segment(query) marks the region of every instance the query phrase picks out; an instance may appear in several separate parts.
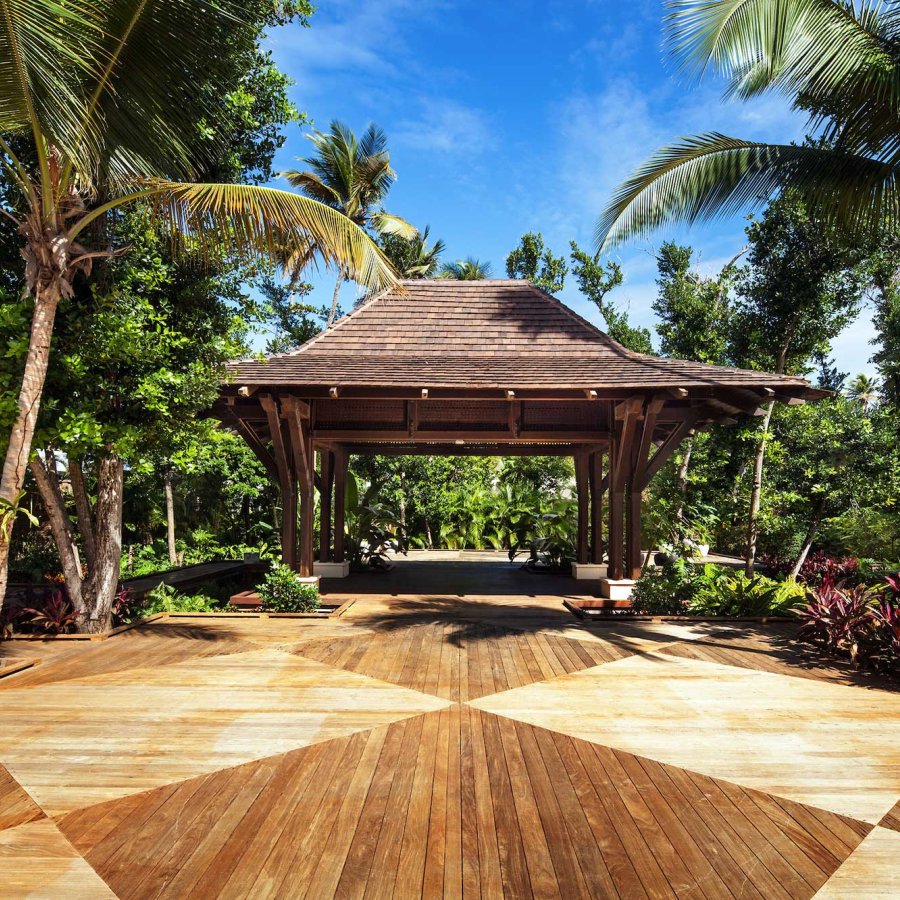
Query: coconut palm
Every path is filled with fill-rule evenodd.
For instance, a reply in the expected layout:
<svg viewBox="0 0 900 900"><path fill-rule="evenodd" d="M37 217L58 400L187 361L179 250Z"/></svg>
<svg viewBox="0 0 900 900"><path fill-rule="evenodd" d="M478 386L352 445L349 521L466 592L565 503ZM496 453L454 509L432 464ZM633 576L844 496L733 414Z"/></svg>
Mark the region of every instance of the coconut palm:
<svg viewBox="0 0 900 900"><path fill-rule="evenodd" d="M454 262L445 263L440 273L440 277L445 279L466 280L480 280L489 279L492 274L492 268L490 262L482 262L475 258L469 257L464 260L458 260Z"/></svg>
<svg viewBox="0 0 900 900"><path fill-rule="evenodd" d="M662 223L679 219L691 222L727 214L767 200L783 188L792 188L816 217L841 227L849 235L865 239L900 214L900 13L894 4L861 0L670 0L666 25L668 50L684 70L696 76L710 69L728 79L727 96L746 99L777 90L790 97L793 108L807 114L809 133L818 137L801 145L757 143L713 132L685 138L658 151L618 189L598 222L597 239L600 247L647 232Z"/></svg>
<svg viewBox="0 0 900 900"><path fill-rule="evenodd" d="M417 230L402 218L385 212L380 207L396 178L396 172L391 168L386 133L372 123L359 139L344 123L334 120L326 133L315 131L308 136L315 149L315 155L300 160L307 168L303 170L291 170L284 173L289 184L307 196L331 207L361 228L380 235L391 234L413 239ZM348 276L347 268L339 265L327 327L333 326L341 286ZM315 252L318 248L313 244L307 252Z"/></svg>
<svg viewBox="0 0 900 900"><path fill-rule="evenodd" d="M439 238L429 247L430 226L426 226L422 232L409 239L393 234L382 235L379 243L384 254L403 278L412 279L431 279L439 269L441 256L445 249L445 242Z"/></svg>
<svg viewBox="0 0 900 900"><path fill-rule="evenodd" d="M375 289L395 281L389 264L362 229L330 207L297 193L258 186L196 183L197 174L221 149L214 133L198 141L198 121L218 115L219 95L197 89L196 72L214 71L221 46L254 48L257 35L241 5L235 1L175 0L0 0L0 168L14 195L0 213L12 220L22 237L25 290L33 301L33 314L16 415L5 457L0 485L0 507L13 508L22 489L45 380L56 311L61 300L72 296L75 279L90 271L96 260L127 253L128 247L111 245L111 223L122 208L139 203L150 204L177 244L186 241L198 252L282 256L314 242L322 256ZM0 603L6 590L9 528L0 528Z"/></svg>
<svg viewBox="0 0 900 900"><path fill-rule="evenodd" d="M876 379L861 373L854 377L848 384L847 395L850 399L856 401L865 410L875 403L879 395L879 385Z"/></svg>

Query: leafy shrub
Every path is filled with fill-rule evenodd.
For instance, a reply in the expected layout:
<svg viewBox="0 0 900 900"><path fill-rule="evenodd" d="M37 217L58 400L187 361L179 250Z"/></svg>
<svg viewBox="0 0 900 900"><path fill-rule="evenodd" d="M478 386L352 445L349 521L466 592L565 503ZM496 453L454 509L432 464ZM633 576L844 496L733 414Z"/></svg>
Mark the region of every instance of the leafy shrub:
<svg viewBox="0 0 900 900"><path fill-rule="evenodd" d="M860 573L859 560L852 556L834 556L821 551L809 554L798 572L797 581L810 586L820 585L826 582L833 584L856 584L861 580ZM793 568L793 562L773 557L765 557L761 561L768 571L775 576L787 576Z"/></svg>
<svg viewBox="0 0 900 900"><path fill-rule="evenodd" d="M831 652L848 652L852 660L856 660L860 645L871 625L871 609L877 593L874 589L859 585L848 589L827 582L809 592L806 605L797 609L802 622L799 634L802 638L821 644Z"/></svg>
<svg viewBox="0 0 900 900"><path fill-rule="evenodd" d="M321 600L317 587L313 584L300 584L296 572L281 563L274 563L257 589L264 609L275 612L313 612L321 606Z"/></svg>
<svg viewBox="0 0 900 900"><path fill-rule="evenodd" d="M699 589L690 603L691 612L702 615L741 617L758 617L770 615L783 615L790 611L805 594L804 588L792 580L776 581L759 574L749 578L741 572L730 576L724 575L710 581Z"/></svg>
<svg viewBox="0 0 900 900"><path fill-rule="evenodd" d="M632 592L633 608L635 612L651 615L683 615L686 611L688 602L692 599L697 589L691 574L691 566L682 559L675 559L660 567L647 569L636 582Z"/></svg>
<svg viewBox="0 0 900 900"><path fill-rule="evenodd" d="M147 594L141 612L142 616L148 616L163 612L175 613L186 612L195 612L202 613L216 611L216 600L202 594L190 595L179 592L175 588L164 583L161 583Z"/></svg>
<svg viewBox="0 0 900 900"><path fill-rule="evenodd" d="M55 635L71 633L75 631L77 619L77 614L70 600L63 590L56 590L49 594L37 608L26 607L21 611L28 616L23 616L24 622L37 632Z"/></svg>

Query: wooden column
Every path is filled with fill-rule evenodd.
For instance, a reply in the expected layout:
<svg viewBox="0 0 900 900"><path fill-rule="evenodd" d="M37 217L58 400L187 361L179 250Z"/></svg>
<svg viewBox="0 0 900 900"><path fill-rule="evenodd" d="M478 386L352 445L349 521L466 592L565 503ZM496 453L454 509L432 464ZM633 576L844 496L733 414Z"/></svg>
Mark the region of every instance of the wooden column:
<svg viewBox="0 0 900 900"><path fill-rule="evenodd" d="M648 465L648 459L659 414L664 404L664 397L657 395L648 399L641 411L642 421L636 430L633 445L633 452L628 475L628 512L626 542L626 577L635 580L640 577L643 563L641 541L642 492L644 485L644 478Z"/></svg>
<svg viewBox="0 0 900 900"><path fill-rule="evenodd" d="M604 486L602 474L602 452L596 452L589 455L590 516L590 562L597 564L602 564L603 508L603 500Z"/></svg>
<svg viewBox="0 0 900 900"><path fill-rule="evenodd" d="M641 491L633 481L629 485L627 497L627 519L625 565L625 578L636 580L640 577L642 565L641 530Z"/></svg>
<svg viewBox="0 0 900 900"><path fill-rule="evenodd" d="M583 451L575 454L574 459L577 500L577 538L576 561L581 564L587 563L589 550L588 539L589 511L589 480L588 457Z"/></svg>
<svg viewBox="0 0 900 900"><path fill-rule="evenodd" d="M281 411L277 398L270 395L260 396L261 404L266 414L277 472L282 504L281 546L283 563L296 571L299 565L297 525L297 483L289 452L290 448L290 436L281 416Z"/></svg>
<svg viewBox="0 0 900 900"><path fill-rule="evenodd" d="M331 525L333 474L333 453L328 449L321 449L319 453L320 459L320 477L319 481L320 495L320 548L319 559L322 563L331 561L332 545L332 532Z"/></svg>
<svg viewBox="0 0 900 900"><path fill-rule="evenodd" d="M348 471L349 455L343 446L335 451L334 470L334 562L345 562L345 507L346 485Z"/></svg>
<svg viewBox="0 0 900 900"><path fill-rule="evenodd" d="M610 449L610 483L609 490L607 538L608 542L608 558L607 577L612 580L621 580L624 576L624 493L621 487L616 484L614 476L620 454L619 442L614 439Z"/></svg>

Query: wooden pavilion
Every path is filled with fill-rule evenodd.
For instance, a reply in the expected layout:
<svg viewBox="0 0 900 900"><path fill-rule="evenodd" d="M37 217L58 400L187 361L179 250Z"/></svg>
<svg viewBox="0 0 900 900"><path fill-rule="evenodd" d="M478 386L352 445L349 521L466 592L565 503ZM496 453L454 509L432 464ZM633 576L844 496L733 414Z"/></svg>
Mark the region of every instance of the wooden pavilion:
<svg viewBox="0 0 900 900"><path fill-rule="evenodd" d="M640 574L641 496L649 481L688 434L742 414L758 415L769 400L797 404L826 395L799 378L655 357L631 352L551 296L527 282L515 280L417 280L368 300L332 327L292 352L234 363L214 412L243 437L281 488L283 506L282 552L285 562L303 574L345 574L344 494L350 454L506 455L566 455L574 458L578 501L577 575L600 575L604 526L607 546L604 594ZM319 564L314 564L314 492L320 492Z"/></svg>

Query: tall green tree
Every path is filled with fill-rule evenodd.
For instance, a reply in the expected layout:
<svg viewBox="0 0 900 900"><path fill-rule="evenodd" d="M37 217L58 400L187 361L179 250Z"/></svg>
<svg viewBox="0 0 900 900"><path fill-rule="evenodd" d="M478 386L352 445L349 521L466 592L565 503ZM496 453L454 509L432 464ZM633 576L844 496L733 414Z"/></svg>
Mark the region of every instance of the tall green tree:
<svg viewBox="0 0 900 900"><path fill-rule="evenodd" d="M653 353L651 334L647 328L631 326L627 312L620 309L606 296L615 288L621 285L624 279L621 267L613 261L602 264L599 255L591 255L580 249L576 242L572 241L570 245L571 251L572 273L578 283L580 292L596 306L604 320L608 335L630 350L649 354Z"/></svg>
<svg viewBox="0 0 900 900"><path fill-rule="evenodd" d="M546 247L541 233L529 232L522 236L519 245L506 257L506 269L508 277L512 279L525 279L550 294L556 294L563 290L568 267L563 257L554 255L550 249Z"/></svg>
<svg viewBox="0 0 900 900"><path fill-rule="evenodd" d="M870 237L887 223L896 223L900 214L897 143L900 136L900 22L893 4L864 0L852 3L841 0L669 0L665 43L676 64L691 77L711 71L727 80L726 96L746 100L772 91L785 95L793 108L808 115L808 131L821 139L800 144L763 144L713 132L685 138L660 150L617 190L599 220L597 231L599 245L643 234L663 223L680 219L694 222L766 202L784 189L791 189L818 219L839 227L847 236Z"/></svg>
<svg viewBox="0 0 900 900"><path fill-rule="evenodd" d="M814 357L826 356L832 340L857 316L865 292L859 252L848 246L838 228L827 226L810 216L801 199L790 193L774 201L747 229L749 242L748 261L736 275L737 296L730 353L734 364L782 374L804 374ZM748 575L753 573L759 534L759 514L765 456L774 403L769 402L761 424L755 453L747 523L745 566Z"/></svg>
<svg viewBox="0 0 900 900"><path fill-rule="evenodd" d="M344 123L334 120L327 132L314 131L308 136L314 148L314 154L299 161L307 168L287 171L285 175L290 185L307 196L333 209L360 228L378 235L393 234L408 238L415 237L416 229L399 216L389 214L380 208L397 176L391 165L385 132L372 123L359 139ZM349 268L338 263L338 274L326 327L333 326L341 287L349 275ZM302 268L312 252L320 252L328 259L327 246L320 248L314 239L305 249L291 257L290 269Z"/></svg>
<svg viewBox="0 0 900 900"><path fill-rule="evenodd" d="M14 507L22 491L49 361L54 322L61 301L73 298L76 282L102 260L127 254L129 247L114 243L116 212L138 203L148 204L176 241L192 241L202 254L223 246L238 255L285 255L306 250L312 241L324 257L374 288L392 283L395 276L364 230L330 207L302 195L261 186L197 182L198 173L221 156L220 99L240 84L231 53L254 50L265 25L256 6L236 0L210 4L161 0L150 5L134 0L72 0L63 5L47 0L24 0L4 5L0 42L0 167L14 191L5 214L12 220L24 261L24 288L31 301L29 345L20 369L21 383L0 479L0 503L7 509ZM4 596L8 574L9 530L0 527L0 600ZM208 116L208 129L199 136L197 126Z"/></svg>

